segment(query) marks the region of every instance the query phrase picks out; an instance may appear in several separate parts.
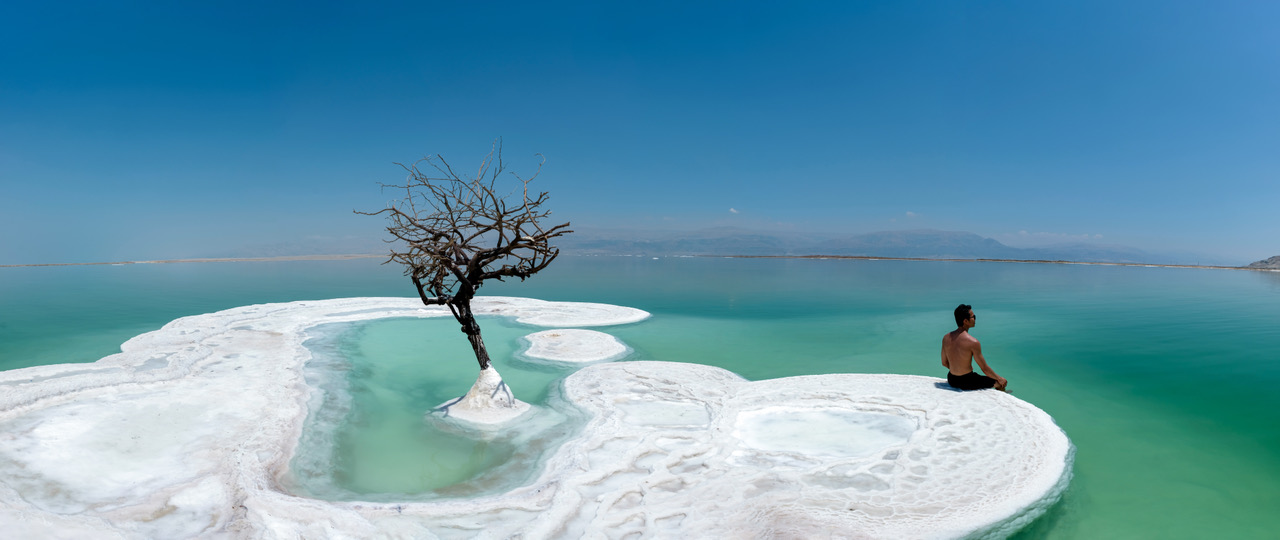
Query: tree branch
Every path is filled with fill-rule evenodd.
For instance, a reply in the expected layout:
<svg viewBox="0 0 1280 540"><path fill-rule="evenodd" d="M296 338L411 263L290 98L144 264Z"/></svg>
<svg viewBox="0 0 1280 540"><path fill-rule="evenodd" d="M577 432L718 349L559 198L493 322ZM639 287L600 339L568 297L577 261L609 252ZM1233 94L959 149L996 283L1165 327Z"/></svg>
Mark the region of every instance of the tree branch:
<svg viewBox="0 0 1280 540"><path fill-rule="evenodd" d="M561 253L549 241L572 232L566 222L545 230L541 223L551 214L542 207L550 198L545 191L532 197L528 186L541 172L546 157L538 153L539 162L533 175L526 178L505 170L501 138L493 144L472 177L461 177L442 155L428 156L410 165L397 164L408 173L404 184L381 186L404 190L404 198L374 212L355 211L362 215L377 215L386 217L392 250L385 263L395 262L404 266L406 275L411 277L424 305L448 305L457 318L469 312L469 303L485 280L515 277L523 280L546 268ZM506 195L500 195L500 180L513 177L516 183ZM424 169L440 175L428 175Z"/></svg>

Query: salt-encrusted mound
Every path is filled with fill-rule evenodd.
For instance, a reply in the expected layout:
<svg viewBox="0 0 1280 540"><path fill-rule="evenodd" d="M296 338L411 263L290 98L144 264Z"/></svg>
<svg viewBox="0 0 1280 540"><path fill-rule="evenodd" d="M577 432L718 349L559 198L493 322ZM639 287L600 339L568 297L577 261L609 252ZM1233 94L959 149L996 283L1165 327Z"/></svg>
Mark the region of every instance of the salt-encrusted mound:
<svg viewBox="0 0 1280 540"><path fill-rule="evenodd" d="M762 536L949 537L1010 532L1042 511L1066 485L1071 445L1046 414L1013 397L992 391L961 393L943 389L936 378L879 375L829 375L749 382L721 369L695 365L646 362L592 365L566 379L562 398L588 411L588 423L580 435L555 450L534 482L502 494L463 500L404 503L330 502L294 496L280 490L307 414L305 329L325 323L401 316L448 316L445 309L424 307L411 299L351 299L251 306L182 319L126 342L121 353L89 365L44 366L0 373L0 521L5 535L17 538L497 538L620 537L637 532L649 537L757 538ZM478 299L475 311L566 327L640 320L644 312L622 308L503 298Z"/></svg>
<svg viewBox="0 0 1280 540"><path fill-rule="evenodd" d="M1046 413L1027 403L998 391L957 392L935 377L833 374L749 382L719 368L690 364L633 362L591 366L566 379L564 397L594 414L585 431L590 437L567 444L556 458L592 466L588 471L559 478L570 489L571 515L536 531L575 537L586 531L608 530L619 538L633 532L659 537L736 538L939 538L1006 536L1030 522L1055 502L1069 480L1073 449L1068 438Z"/></svg>
<svg viewBox="0 0 1280 540"><path fill-rule="evenodd" d="M571 364L581 364L615 360L625 357L631 352L630 348L612 335L597 331L578 329L557 329L537 332L528 335L524 338L530 345L522 354L532 361Z"/></svg>

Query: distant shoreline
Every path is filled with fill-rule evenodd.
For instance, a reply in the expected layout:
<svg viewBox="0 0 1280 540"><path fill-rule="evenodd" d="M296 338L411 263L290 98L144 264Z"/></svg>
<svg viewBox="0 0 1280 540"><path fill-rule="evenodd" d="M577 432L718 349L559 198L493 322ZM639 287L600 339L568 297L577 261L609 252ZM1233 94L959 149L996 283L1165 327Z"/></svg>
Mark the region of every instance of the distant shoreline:
<svg viewBox="0 0 1280 540"><path fill-rule="evenodd" d="M1145 263L1095 262L1059 260L1016 259L982 258L940 258L906 257L854 256L831 255L692 255L696 257L721 258L771 258L794 259L839 259L862 260L917 261L950 262L992 262L1013 263L1086 265L1173 268L1241 270L1278 272L1280 269L1260 268L1253 268L1245 266L1189 265Z"/></svg>
<svg viewBox="0 0 1280 540"><path fill-rule="evenodd" d="M1191 265L1144 263L1096 262L1057 260L983 258L945 258L821 255L668 255L663 257L737 258L774 259L821 259L911 261L948 262L986 262L1112 266L1202 269L1244 270L1268 272L1280 272L1280 269L1264 268L1253 268L1245 266ZM320 261L325 260L347 260L386 257L386 254L338 254L336 255L311 255L233 258L201 258L134 261L67 263L0 264L0 268L111 265L156 264L224 262ZM591 255L596 256L651 256L649 255Z"/></svg>
<svg viewBox="0 0 1280 540"><path fill-rule="evenodd" d="M110 265L155 264L190 263L217 262L257 262L290 261L348 260L355 259L387 257L383 254L342 254L340 255L310 255L238 258L201 258L134 261L100 262L66 263L12 264L0 265L0 268L11 267L46 267L69 266Z"/></svg>

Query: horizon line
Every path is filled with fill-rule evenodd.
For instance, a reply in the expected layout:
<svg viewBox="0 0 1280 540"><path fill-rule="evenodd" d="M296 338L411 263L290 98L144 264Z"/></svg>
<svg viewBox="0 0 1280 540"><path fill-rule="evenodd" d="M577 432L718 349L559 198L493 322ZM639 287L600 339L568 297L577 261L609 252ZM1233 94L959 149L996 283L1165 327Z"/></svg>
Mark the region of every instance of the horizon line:
<svg viewBox="0 0 1280 540"><path fill-rule="evenodd" d="M74 266L107 265L160 264L189 263L218 262L259 262L282 261L333 260L346 260L368 258L384 257L384 254L325 254L323 255L303 255L260 257L197 258L101 262L53 263L9 264L0 264L0 268Z"/></svg>
<svg viewBox="0 0 1280 540"><path fill-rule="evenodd" d="M899 257L852 255L732 255L688 254L659 256L654 258L700 257L705 258L766 258L811 259L874 260L940 262L987 262L1037 264L1060 264L1170 268L1244 270L1274 272L1280 272L1280 269L1250 267L1246 265L1238 266L1145 263L1135 262L1104 262L1036 259ZM0 268L114 265L231 262L311 261L330 260L348 260L383 257L385 254L323 254L319 255L304 255L261 257L198 258L102 262L8 264L0 264ZM588 254L583 256L651 257L650 255L598 254Z"/></svg>
<svg viewBox="0 0 1280 540"><path fill-rule="evenodd" d="M864 260L921 261L944 262L988 262L1038 264L1060 264L1114 266L1204 269L1249 270L1257 271L1280 272L1280 269L1251 267L1246 265L1239 266L1171 264L1129 262L1107 262L1031 259L971 258L890 257L872 256L837 255L688 255L689 257L730 258L780 258L803 259L841 259Z"/></svg>

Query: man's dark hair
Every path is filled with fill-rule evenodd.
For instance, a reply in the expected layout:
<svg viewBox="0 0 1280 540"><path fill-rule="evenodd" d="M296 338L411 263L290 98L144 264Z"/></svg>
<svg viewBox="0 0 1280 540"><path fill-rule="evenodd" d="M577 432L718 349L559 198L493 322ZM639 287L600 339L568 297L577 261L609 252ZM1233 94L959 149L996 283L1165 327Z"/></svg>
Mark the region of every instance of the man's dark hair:
<svg viewBox="0 0 1280 540"><path fill-rule="evenodd" d="M965 304L960 304L954 311L954 316L957 326L958 327L962 326L965 320L969 319L972 306Z"/></svg>

